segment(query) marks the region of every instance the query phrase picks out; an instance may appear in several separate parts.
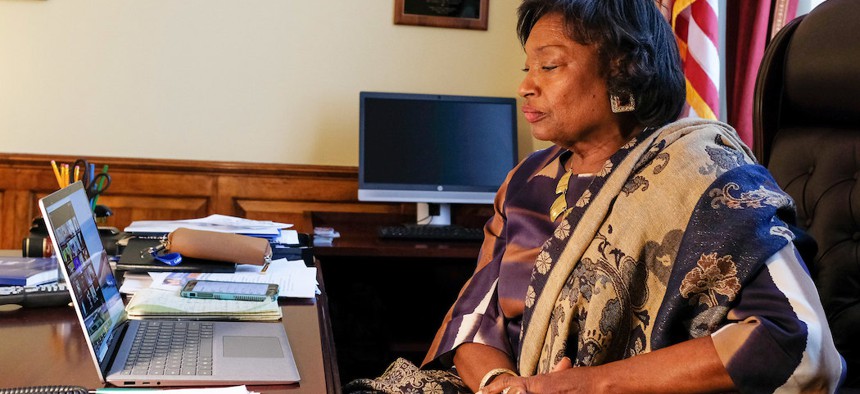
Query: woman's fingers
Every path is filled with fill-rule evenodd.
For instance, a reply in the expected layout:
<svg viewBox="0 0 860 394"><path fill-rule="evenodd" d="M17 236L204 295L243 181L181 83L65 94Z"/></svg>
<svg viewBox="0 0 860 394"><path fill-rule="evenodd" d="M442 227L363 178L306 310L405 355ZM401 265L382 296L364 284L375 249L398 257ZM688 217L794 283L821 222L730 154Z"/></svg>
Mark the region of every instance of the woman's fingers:
<svg viewBox="0 0 860 394"><path fill-rule="evenodd" d="M525 382L525 378L516 376L504 375L495 379L489 384L482 389L479 393L484 394L526 394L527 392Z"/></svg>
<svg viewBox="0 0 860 394"><path fill-rule="evenodd" d="M572 368L572 363L569 357L563 357L554 367L551 372L556 372Z"/></svg>

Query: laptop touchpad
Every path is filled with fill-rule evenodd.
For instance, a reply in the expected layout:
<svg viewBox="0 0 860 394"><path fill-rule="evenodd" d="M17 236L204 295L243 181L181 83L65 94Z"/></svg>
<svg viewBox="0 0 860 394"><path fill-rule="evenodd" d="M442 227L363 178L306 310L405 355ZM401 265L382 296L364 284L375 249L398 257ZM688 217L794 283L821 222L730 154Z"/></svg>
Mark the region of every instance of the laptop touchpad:
<svg viewBox="0 0 860 394"><path fill-rule="evenodd" d="M284 356L280 342L277 337L256 337L234 336L224 336L223 341L224 357L231 357L258 358L283 358Z"/></svg>

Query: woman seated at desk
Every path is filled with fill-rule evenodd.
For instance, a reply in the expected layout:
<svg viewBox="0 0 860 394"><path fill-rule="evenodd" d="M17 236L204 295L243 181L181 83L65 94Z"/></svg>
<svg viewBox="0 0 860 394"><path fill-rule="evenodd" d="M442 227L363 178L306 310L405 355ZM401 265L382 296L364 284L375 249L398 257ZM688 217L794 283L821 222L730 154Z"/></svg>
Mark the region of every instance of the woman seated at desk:
<svg viewBox="0 0 860 394"><path fill-rule="evenodd" d="M519 9L518 32L526 53L525 74L519 89L525 116L535 137L556 145L530 155L513 170L497 194L494 217L485 226L486 236L475 272L445 318L420 371L397 362L379 379L351 384L392 392L422 387L451 391L491 393L614 392L834 391L842 373L842 359L836 351L815 288L791 240L795 237L784 221L794 212L793 204L728 124L702 120L676 120L684 104L685 82L673 33L652 0L525 0Z"/></svg>

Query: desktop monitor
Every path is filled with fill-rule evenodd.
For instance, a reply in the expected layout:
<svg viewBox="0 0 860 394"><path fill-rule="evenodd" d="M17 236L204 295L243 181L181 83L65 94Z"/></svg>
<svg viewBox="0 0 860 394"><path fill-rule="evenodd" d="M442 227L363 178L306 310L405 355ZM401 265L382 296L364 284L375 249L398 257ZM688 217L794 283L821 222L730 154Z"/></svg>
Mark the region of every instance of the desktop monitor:
<svg viewBox="0 0 860 394"><path fill-rule="evenodd" d="M496 192L508 173L518 162L517 146L516 100L512 98L370 92L360 92L360 139L358 200L363 201L410 202L418 203L418 224L450 224L450 203L482 204L492 203ZM438 213L433 208L438 205Z"/></svg>

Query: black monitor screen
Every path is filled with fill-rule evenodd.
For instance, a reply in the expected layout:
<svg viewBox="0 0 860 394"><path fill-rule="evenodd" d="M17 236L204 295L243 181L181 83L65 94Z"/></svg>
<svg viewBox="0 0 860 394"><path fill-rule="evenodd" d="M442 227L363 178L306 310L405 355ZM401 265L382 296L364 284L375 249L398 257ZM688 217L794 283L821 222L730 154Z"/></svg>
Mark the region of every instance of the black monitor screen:
<svg viewBox="0 0 860 394"><path fill-rule="evenodd" d="M463 195L455 192L481 193L481 202L490 202L493 194L516 163L516 101L512 98L476 97L361 92L360 146L360 189L378 191L377 198L363 198L380 201L396 201L463 202Z"/></svg>

